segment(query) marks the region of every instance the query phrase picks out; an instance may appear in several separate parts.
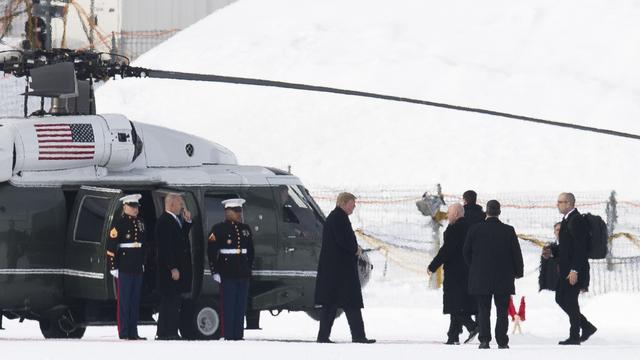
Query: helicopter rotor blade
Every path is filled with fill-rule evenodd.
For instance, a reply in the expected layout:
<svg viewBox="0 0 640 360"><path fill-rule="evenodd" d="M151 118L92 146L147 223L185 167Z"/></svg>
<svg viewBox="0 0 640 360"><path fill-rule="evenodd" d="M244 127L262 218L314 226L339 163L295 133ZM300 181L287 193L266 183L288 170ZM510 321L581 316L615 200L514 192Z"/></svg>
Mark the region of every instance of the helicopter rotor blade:
<svg viewBox="0 0 640 360"><path fill-rule="evenodd" d="M191 73L156 70L144 69L144 74L150 78L168 79L225 83L283 88L308 91L330 93L371 98L392 101L408 103L448 109L482 114L547 125L597 133L633 139L640 140L640 135L611 130L554 121L479 108L462 106L417 99L360 91L304 84L260 79Z"/></svg>

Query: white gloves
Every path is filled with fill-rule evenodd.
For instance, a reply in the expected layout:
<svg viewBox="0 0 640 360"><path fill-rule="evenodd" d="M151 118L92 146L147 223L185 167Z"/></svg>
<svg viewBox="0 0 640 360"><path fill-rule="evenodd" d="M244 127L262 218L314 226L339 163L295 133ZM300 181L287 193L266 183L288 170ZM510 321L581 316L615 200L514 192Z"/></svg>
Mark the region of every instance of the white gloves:
<svg viewBox="0 0 640 360"><path fill-rule="evenodd" d="M114 269L116 270L110 270L110 272L114 278L118 278L118 269Z"/></svg>
<svg viewBox="0 0 640 360"><path fill-rule="evenodd" d="M214 281L220 283L221 283L221 278L219 274L218 273L214 273L213 275L212 273L213 279Z"/></svg>

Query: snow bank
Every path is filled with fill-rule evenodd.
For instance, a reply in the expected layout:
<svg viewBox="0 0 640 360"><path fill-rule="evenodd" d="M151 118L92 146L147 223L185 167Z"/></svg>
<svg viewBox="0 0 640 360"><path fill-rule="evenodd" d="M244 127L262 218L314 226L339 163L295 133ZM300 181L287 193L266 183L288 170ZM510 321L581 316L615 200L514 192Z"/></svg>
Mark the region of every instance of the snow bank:
<svg viewBox="0 0 640 360"><path fill-rule="evenodd" d="M515 2L504 0L475 1L360 0L344 1L279 0L273 1L243 0L207 17L141 57L135 65L158 69L252 77L365 90L498 110L580 124L640 133L639 71L634 71L640 59L639 34L634 21L640 16L640 3L628 0L612 4L604 0ZM442 183L447 191L463 191L471 186L482 192L541 190L618 190L623 196L640 194L635 182L640 142L441 109L342 96L234 85L175 81L131 79L111 82L97 91L99 112L121 112L135 119L206 136L233 149L242 163L287 167L312 186L418 185Z"/></svg>

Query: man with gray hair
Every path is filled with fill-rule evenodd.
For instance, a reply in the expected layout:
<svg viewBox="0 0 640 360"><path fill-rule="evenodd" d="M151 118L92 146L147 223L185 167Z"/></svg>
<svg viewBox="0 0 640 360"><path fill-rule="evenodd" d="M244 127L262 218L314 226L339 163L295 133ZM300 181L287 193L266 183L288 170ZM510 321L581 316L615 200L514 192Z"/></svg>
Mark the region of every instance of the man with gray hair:
<svg viewBox="0 0 640 360"><path fill-rule="evenodd" d="M570 337L558 343L562 345L579 345L595 333L597 329L594 325L590 323L580 311L578 300L580 290L588 287L590 269L587 255L588 233L588 224L575 207L576 197L571 193L562 193L558 195L557 208L563 216L558 237L557 255L559 263L559 277L556 289L556 302L568 316L570 321Z"/></svg>
<svg viewBox="0 0 640 360"><path fill-rule="evenodd" d="M317 304L321 305L320 324L317 339L318 343L331 343L330 336L332 327L339 307L344 310L351 330L352 342L357 343L374 343L376 340L366 338L361 310L364 306L358 272L357 262L362 250L358 244L348 216L352 214L356 206L356 198L352 193L343 192L338 195L336 207L327 217L323 228L322 243L317 274L315 298Z"/></svg>
<svg viewBox="0 0 640 360"><path fill-rule="evenodd" d="M191 213L186 208L183 197L176 193L168 193L164 200L165 210L156 222L155 234L158 245L158 286L161 297L156 338L158 340L177 340L181 338L178 334L179 316L181 305L180 295L190 291L191 277L190 271L191 267L189 241L189 234L191 226Z"/></svg>
<svg viewBox="0 0 640 360"><path fill-rule="evenodd" d="M464 217L465 211L461 204L456 203L449 206L447 213L448 225L444 233L443 245L428 267L428 275L436 272L439 267L444 265L443 297L443 314L450 314L450 325L447 333L448 337L446 345L459 345L459 335L462 331L462 326L466 327L469 333L466 343L472 340L478 333L477 323L472 320L471 315L477 313L477 307L475 302L468 292L468 283L469 269L463 258L462 250L469 227L468 220Z"/></svg>
<svg viewBox="0 0 640 360"><path fill-rule="evenodd" d="M523 259L517 236L513 227L501 222L498 218L501 212L498 200L490 200L486 206L487 221L474 225L469 231L463 249L464 258L469 266L469 278L468 289L470 294L475 295L478 303L478 313L477 318L479 330L480 349L490 349L491 333L490 327L491 299L493 299L497 312L495 334L499 349L508 349L508 305L510 295L515 294L515 278L523 277Z"/></svg>

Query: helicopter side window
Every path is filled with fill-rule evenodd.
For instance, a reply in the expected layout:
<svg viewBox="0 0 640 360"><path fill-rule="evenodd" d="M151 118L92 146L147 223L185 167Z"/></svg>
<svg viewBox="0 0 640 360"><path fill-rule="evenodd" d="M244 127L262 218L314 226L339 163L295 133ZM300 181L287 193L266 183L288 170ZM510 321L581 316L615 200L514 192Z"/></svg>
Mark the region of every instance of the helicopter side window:
<svg viewBox="0 0 640 360"><path fill-rule="evenodd" d="M101 243L104 223L108 215L107 213L110 205L110 199L92 196L86 196L82 201L78 218L75 229L74 239L75 241L84 242Z"/></svg>

